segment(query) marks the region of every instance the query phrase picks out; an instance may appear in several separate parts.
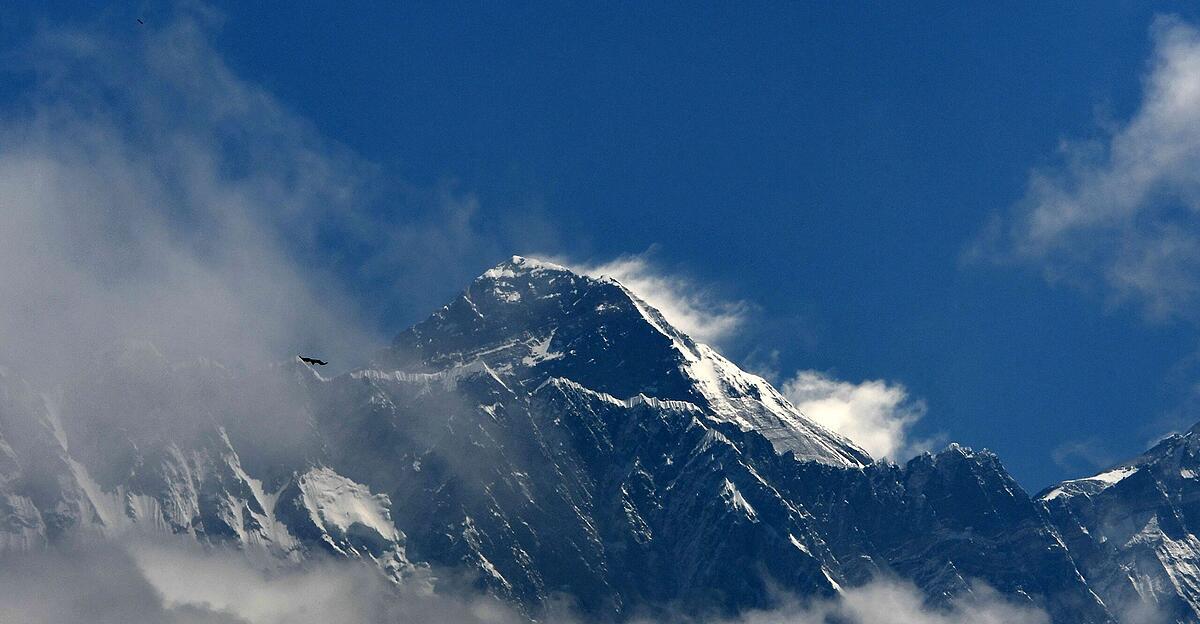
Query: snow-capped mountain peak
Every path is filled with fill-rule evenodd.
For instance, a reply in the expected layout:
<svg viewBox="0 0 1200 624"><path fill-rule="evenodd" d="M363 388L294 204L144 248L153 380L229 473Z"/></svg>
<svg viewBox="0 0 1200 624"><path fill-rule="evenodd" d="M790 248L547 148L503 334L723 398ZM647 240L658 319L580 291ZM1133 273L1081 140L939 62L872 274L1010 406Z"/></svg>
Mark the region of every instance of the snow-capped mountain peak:
<svg viewBox="0 0 1200 624"><path fill-rule="evenodd" d="M592 390L625 399L639 395L665 400L687 401L705 407L712 421L733 423L744 431L757 431L769 439L778 453L792 452L797 459L818 461L845 466L861 466L872 462L869 455L850 441L809 420L763 378L745 372L710 347L697 342L672 325L659 311L614 278L584 276L559 265L517 255L484 272L460 295L427 320L398 335L391 350L377 360L380 367L427 373L481 362L512 384L533 389L550 377L563 377Z"/></svg>

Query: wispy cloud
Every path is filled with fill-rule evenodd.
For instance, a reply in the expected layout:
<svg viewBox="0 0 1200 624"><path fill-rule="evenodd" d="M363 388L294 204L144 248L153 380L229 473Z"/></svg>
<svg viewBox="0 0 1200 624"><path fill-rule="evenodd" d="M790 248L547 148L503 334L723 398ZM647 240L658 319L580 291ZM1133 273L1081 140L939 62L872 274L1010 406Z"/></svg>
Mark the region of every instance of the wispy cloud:
<svg viewBox="0 0 1200 624"><path fill-rule="evenodd" d="M1051 456L1056 465L1074 475L1092 474L1098 470L1113 465L1117 460L1104 441L1094 436L1082 439L1072 440L1061 443L1052 450Z"/></svg>
<svg viewBox="0 0 1200 624"><path fill-rule="evenodd" d="M319 347L342 355L373 340L330 274L310 266L325 221L340 218L338 210L354 203L371 168L325 141L261 89L238 78L207 45L204 16L188 16L157 30L146 29L123 39L97 31L55 30L42 31L22 55L35 79L21 106L9 110L0 127L0 260L0 357L43 372L86 359L110 343L137 338L149 339L168 349L232 360L285 357L298 349Z"/></svg>
<svg viewBox="0 0 1200 624"><path fill-rule="evenodd" d="M423 191L396 181L397 176L331 140L257 84L237 74L210 43L220 22L208 9L183 2L174 15L132 30L99 23L72 28L48 25L17 51L6 50L7 70L19 72L26 86L0 116L0 293L0 358L33 376L54 377L78 368L112 343L147 338L168 354L207 357L227 362L275 360L308 350L343 365L385 343L397 320L432 309L477 271L532 231L540 244L553 235L546 226L519 227L498 216L481 219L478 199L449 185Z"/></svg>
<svg viewBox="0 0 1200 624"><path fill-rule="evenodd" d="M1185 318L1195 321L1200 294L1200 32L1174 17L1159 17L1151 27L1155 49L1136 113L1095 140L1063 141L1058 165L1033 171L1025 197L1008 213L997 218L968 255L1002 261L1015 261L1039 267L1048 279L1090 288L1099 287L1112 302L1134 304L1154 319Z"/></svg>
<svg viewBox="0 0 1200 624"><path fill-rule="evenodd" d="M911 439L911 428L927 413L924 401L911 398L903 385L879 380L871 380L855 383L839 380L817 371L808 370L799 372L783 384L782 391L793 404L812 420L851 439L874 456L904 460L930 447L934 441Z"/></svg>
<svg viewBox="0 0 1200 624"><path fill-rule="evenodd" d="M752 307L744 301L729 300L721 297L708 288L691 279L664 270L654 264L646 254L638 255L625 255L603 263L582 263L561 259L555 261L586 275L610 277L616 279L662 313L670 323L700 342L718 345L734 336L747 320Z"/></svg>

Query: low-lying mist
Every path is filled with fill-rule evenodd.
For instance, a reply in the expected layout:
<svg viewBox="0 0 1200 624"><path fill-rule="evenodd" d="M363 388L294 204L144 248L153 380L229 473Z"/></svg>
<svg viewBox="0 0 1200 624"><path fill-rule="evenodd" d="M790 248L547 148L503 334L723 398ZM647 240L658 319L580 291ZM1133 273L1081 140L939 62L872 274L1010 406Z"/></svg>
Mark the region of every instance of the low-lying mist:
<svg viewBox="0 0 1200 624"><path fill-rule="evenodd" d="M176 540L144 539L133 542L77 542L36 553L10 554L0 557L0 621L33 624L126 624L133 622L176 624L385 624L408 622L430 624L514 624L530 620L508 606L466 588L432 591L423 582L397 588L365 564L342 561L322 561L297 569L284 568L242 552L200 548ZM665 617L633 620L638 624L1043 624L1049 621L1043 612L1010 603L983 587L944 609L928 608L916 588L897 582L880 581L845 591L840 598L806 603L784 597L778 609L750 613L737 619ZM550 624L580 624L565 606L542 620Z"/></svg>

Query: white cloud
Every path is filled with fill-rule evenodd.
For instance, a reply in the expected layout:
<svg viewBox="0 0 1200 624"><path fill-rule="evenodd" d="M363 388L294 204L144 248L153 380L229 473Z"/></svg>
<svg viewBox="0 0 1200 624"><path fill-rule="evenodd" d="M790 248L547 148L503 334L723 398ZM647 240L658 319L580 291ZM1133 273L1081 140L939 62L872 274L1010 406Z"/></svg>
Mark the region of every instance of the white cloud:
<svg viewBox="0 0 1200 624"><path fill-rule="evenodd" d="M954 602L948 610L938 612L925 606L923 596L911 586L891 583L877 583L848 594L837 608L845 621L868 624L888 622L898 624L1049 624L1049 618L1044 612L1030 607L1010 603L987 587L975 587L971 593Z"/></svg>
<svg viewBox="0 0 1200 624"><path fill-rule="evenodd" d="M877 380L865 381L857 384L835 379L817 371L800 371L791 379L785 382L781 390L788 399L810 419L851 439L874 456L903 460L927 448L929 442L914 442L909 439L910 429L925 413L926 407L923 401L911 399L903 385Z"/></svg>
<svg viewBox="0 0 1200 624"><path fill-rule="evenodd" d="M610 261L598 264L577 263L567 260L555 260L579 273L597 277L604 276L616 279L660 312L674 326L693 338L703 343L718 345L732 337L745 322L751 307L745 302L724 300L708 289L684 277L669 274L652 265L644 255L625 255Z"/></svg>
<svg viewBox="0 0 1200 624"><path fill-rule="evenodd" d="M749 614L734 621L738 624L912 624L1049 624L1049 618L1045 612L1027 605L1021 605L1008 601L987 586L977 585L970 592L941 609L927 606L921 592L909 584L895 581L877 580L866 585L845 590L837 599L817 602L805 605L794 603L775 610Z"/></svg>
<svg viewBox="0 0 1200 624"><path fill-rule="evenodd" d="M1047 279L1089 287L1099 285L1112 301L1136 303L1152 318L1193 317L1200 293L1200 32L1175 18L1159 17L1151 28L1156 48L1137 111L1099 140L1063 142L1061 165L1033 172L1026 195L1009 216L997 219L973 253L994 258L1027 262L1043 268Z"/></svg>
<svg viewBox="0 0 1200 624"><path fill-rule="evenodd" d="M334 560L310 562L302 568L280 569L274 561L255 561L252 555L219 549L204 551L186 544L177 545L141 542L130 547L129 551L141 575L157 592L165 609L208 611L229 615L248 624L365 624L373 622L414 622L478 624L516 624L528 621L513 609L497 600L466 588L457 588L451 595L436 594L427 582L412 582L402 587L391 586L369 563Z"/></svg>

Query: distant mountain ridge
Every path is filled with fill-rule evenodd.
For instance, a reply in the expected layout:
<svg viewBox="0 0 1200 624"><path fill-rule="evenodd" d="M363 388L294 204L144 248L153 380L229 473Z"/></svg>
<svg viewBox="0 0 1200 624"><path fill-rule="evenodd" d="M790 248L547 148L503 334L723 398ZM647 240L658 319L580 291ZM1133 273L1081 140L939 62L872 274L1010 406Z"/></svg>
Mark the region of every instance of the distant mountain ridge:
<svg viewBox="0 0 1200 624"><path fill-rule="evenodd" d="M554 264L515 256L482 274L442 310L401 333L366 366L328 379L297 361L246 375L209 363L171 364L147 344L122 352L109 370L49 395L37 391L12 371L0 371L0 550L36 549L78 531L107 534L146 530L189 535L203 543L262 549L298 566L318 554L363 560L399 583L412 582L428 566L468 571L482 588L535 615L556 596L568 596L584 616L599 622L660 613L731 614L774 605L780 590L806 597L830 596L880 576L911 580L934 605L947 604L981 582L1017 602L1045 609L1057 623L1122 622L1130 605L1150 604L1171 622L1200 622L1200 468L1194 431L1165 440L1144 456L1092 478L1064 482L1032 498L1010 477L996 455L955 445L900 466L874 460L853 442L807 419L772 386L687 336L616 280L580 275Z"/></svg>

